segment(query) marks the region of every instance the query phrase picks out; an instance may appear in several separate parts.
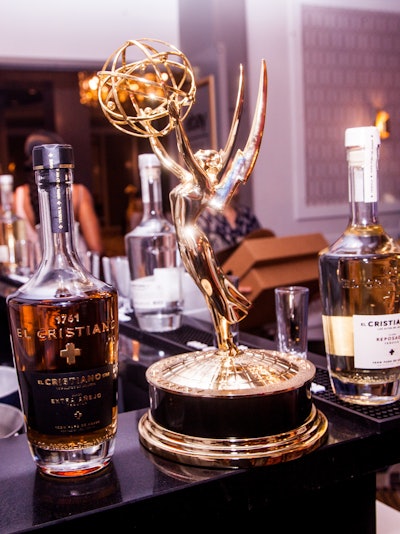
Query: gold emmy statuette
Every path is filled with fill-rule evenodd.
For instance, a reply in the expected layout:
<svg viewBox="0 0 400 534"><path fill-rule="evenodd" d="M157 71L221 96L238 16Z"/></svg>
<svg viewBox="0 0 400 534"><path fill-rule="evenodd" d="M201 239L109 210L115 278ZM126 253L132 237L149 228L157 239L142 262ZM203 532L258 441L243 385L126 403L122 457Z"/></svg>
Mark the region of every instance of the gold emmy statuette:
<svg viewBox="0 0 400 534"><path fill-rule="evenodd" d="M148 138L153 151L164 166L178 178L179 183L170 193L171 208L183 264L203 294L211 314L218 341L218 349L191 352L165 358L151 365L146 374L150 392L150 408L139 422L140 441L148 450L164 458L192 466L230 468L272 464L297 458L316 449L324 441L328 426L326 418L313 404L310 391L316 368L310 361L268 350L238 348L233 341L231 326L246 317L251 304L229 280L218 263L208 238L196 224L199 214L208 207L221 210L231 199L240 185L245 183L253 170L261 144L266 113L267 85L266 63L262 60L259 91L252 127L245 148L233 153L243 105L244 93L244 76L240 67L239 88L231 127L225 147L218 151L205 148L194 153L182 124L195 100L196 88L192 67L183 53L169 44L159 40L142 39L128 41L109 58L98 75L100 80L98 94L101 107L108 120L118 129L131 135ZM177 145L184 167L168 154L159 139L175 131Z"/></svg>

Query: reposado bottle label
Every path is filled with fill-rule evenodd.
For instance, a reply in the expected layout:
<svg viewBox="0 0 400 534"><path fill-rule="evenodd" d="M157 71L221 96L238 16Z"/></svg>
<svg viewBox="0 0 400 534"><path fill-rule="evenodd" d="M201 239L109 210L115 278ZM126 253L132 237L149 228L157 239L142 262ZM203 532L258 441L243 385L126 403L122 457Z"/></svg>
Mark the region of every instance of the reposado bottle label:
<svg viewBox="0 0 400 534"><path fill-rule="evenodd" d="M323 316L324 335L327 353L354 357L354 364L355 368L376 369L392 368L400 366L400 313L395 314L375 315L356 315L348 317L332 316Z"/></svg>

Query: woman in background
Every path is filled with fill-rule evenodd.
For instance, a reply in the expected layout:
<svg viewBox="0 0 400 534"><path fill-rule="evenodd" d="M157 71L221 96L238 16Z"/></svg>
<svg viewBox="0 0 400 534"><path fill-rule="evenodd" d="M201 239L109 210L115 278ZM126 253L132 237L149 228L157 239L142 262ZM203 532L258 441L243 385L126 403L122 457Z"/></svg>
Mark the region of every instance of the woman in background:
<svg viewBox="0 0 400 534"><path fill-rule="evenodd" d="M201 214L197 221L198 226L206 233L215 252L237 245L249 234L257 230L262 229L260 223L249 207L236 203L236 199L232 199L231 203L226 205L222 212L208 208Z"/></svg>
<svg viewBox="0 0 400 534"><path fill-rule="evenodd" d="M29 135L25 142L24 149L26 158L27 178L27 182L15 189L14 196L14 210L16 214L27 222L27 238L32 242L37 243L39 239L37 229L39 222L39 216L38 193L37 186L32 169L32 151L35 146L46 144L64 144L64 140L59 135L54 132L43 130L39 130ZM82 184L74 183L72 187L72 195L75 223L79 223L79 235L80 237L78 245L80 252L84 253L89 250L100 255L103 253L103 247L100 224L95 210L92 195L86 186Z"/></svg>

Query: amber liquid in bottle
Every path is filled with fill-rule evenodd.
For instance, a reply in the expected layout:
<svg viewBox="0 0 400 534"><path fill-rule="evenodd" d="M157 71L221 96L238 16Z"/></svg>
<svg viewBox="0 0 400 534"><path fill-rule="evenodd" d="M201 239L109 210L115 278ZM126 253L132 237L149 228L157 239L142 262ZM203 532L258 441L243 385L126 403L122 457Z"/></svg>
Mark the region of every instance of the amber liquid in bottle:
<svg viewBox="0 0 400 534"><path fill-rule="evenodd" d="M379 144L379 135L374 127L348 129L346 133L348 152L351 217L347 228L337 241L321 253L319 258L320 280L320 290L322 302L324 335L328 366L332 387L340 399L350 403L364 405L380 405L392 403L400 398L400 249L377 220L377 148Z"/></svg>
<svg viewBox="0 0 400 534"><path fill-rule="evenodd" d="M114 450L117 425L118 331L117 290L92 276L81 264L75 249L71 197L72 167L72 148L67 145L44 145L35 148L33 160L38 166L37 176L44 243L42 262L30 280L9 297L7 301L15 365L17 370L22 404L25 415L27 436L33 459L43 472L60 477L85 475L95 472L109 464ZM52 168L43 170L48 165Z"/></svg>

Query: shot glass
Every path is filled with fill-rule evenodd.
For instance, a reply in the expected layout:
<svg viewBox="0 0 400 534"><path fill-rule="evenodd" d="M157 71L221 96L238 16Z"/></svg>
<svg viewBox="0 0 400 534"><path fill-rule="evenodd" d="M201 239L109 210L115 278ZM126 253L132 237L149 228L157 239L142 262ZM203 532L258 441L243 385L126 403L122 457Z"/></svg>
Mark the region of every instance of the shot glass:
<svg viewBox="0 0 400 534"><path fill-rule="evenodd" d="M109 258L109 275L111 279L110 282L117 290L118 294L119 308L119 321L126 321L130 320L130 316L126 314L130 314L133 310L130 304L130 278L129 265L127 256L113 256Z"/></svg>
<svg viewBox="0 0 400 534"><path fill-rule="evenodd" d="M308 328L308 313L309 291L308 287L298 286L275 287L276 331L277 350L286 354L303 358L307 358Z"/></svg>
<svg viewBox="0 0 400 534"><path fill-rule="evenodd" d="M35 244L28 240L23 239L15 241L15 261L17 266L16 270L17 274L24 276L28 276L32 275L36 268L38 262L36 257L36 253Z"/></svg>
<svg viewBox="0 0 400 534"><path fill-rule="evenodd" d="M82 259L85 266L96 278L100 278L100 254L94 251L88 250L87 250L81 259Z"/></svg>

